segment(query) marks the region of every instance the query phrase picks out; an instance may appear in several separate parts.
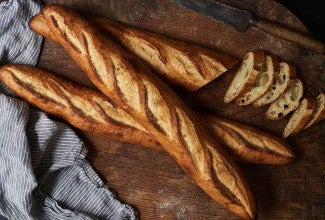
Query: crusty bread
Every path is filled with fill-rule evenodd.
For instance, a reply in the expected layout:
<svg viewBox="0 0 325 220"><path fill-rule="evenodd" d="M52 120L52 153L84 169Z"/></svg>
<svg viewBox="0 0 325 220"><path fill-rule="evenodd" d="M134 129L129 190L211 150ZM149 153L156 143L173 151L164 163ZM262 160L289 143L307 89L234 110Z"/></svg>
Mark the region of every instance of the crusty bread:
<svg viewBox="0 0 325 220"><path fill-rule="evenodd" d="M303 129L305 125L310 118L312 114L313 110L315 106L315 101L312 99L308 98L304 98L301 102L299 106L294 112L286 126L283 133L283 137L286 138L292 135L296 134Z"/></svg>
<svg viewBox="0 0 325 220"><path fill-rule="evenodd" d="M206 125L213 133L224 145L228 146L234 155L242 161L258 163L259 164L284 164L289 162L293 160L294 155L288 144L282 139L277 137L258 130L249 126L244 125L236 122L224 119L219 118L215 116L207 115L202 115L202 119L204 120Z"/></svg>
<svg viewBox="0 0 325 220"><path fill-rule="evenodd" d="M290 80L296 77L296 73L295 68L294 66L285 62L281 62L280 64L280 68L279 72L275 78L273 83L269 89L263 96L256 100L253 104L255 107L259 107L264 105L269 104L277 100L284 92L288 85Z"/></svg>
<svg viewBox="0 0 325 220"><path fill-rule="evenodd" d="M251 219L255 217L256 206L251 192L242 173L236 164L212 138L198 122L197 118L173 92L161 81L152 74L144 65L97 29L85 19L70 10L58 5L47 5L42 12L47 24L55 37L86 74L93 83L98 88L118 106L124 109L132 115L134 119L151 133L166 151L175 159L188 175L192 177L198 185L214 199L243 219Z"/></svg>
<svg viewBox="0 0 325 220"><path fill-rule="evenodd" d="M244 92L235 102L239 105L248 105L252 103L266 93L267 91L271 86L274 78L276 78L279 67L278 57L277 57L273 55L266 55L264 61L263 65L260 72L258 73L255 81L253 85Z"/></svg>
<svg viewBox="0 0 325 220"><path fill-rule="evenodd" d="M201 47L173 39L151 32L142 29L134 28L103 18L93 18L93 21L102 28L115 36L122 45L130 51L139 57L150 67L162 77L172 83L180 86L189 91L194 91L202 87L225 72L236 64L237 60L223 53Z"/></svg>
<svg viewBox="0 0 325 220"><path fill-rule="evenodd" d="M273 120L277 120L281 119L291 112L295 110L299 105L301 99L303 95L303 86L302 82L298 79L291 79L285 91L279 98L279 99L272 103L266 113L267 118Z"/></svg>
<svg viewBox="0 0 325 220"><path fill-rule="evenodd" d="M233 66L238 60L219 52L168 38L164 36L140 29L130 27L120 23L103 18L91 18L92 21L103 30L115 35L117 40L127 49L139 57L161 77L172 83L190 91L195 91L219 76ZM35 32L54 40L41 14L33 17L29 24Z"/></svg>
<svg viewBox="0 0 325 220"><path fill-rule="evenodd" d="M224 102L227 103L231 102L233 100L242 94L245 90L253 85L255 81L257 76L261 69L264 61L264 52L262 51L255 51L251 52L248 52L243 59L243 60L238 70L237 70L236 74L229 87L224 98Z"/></svg>
<svg viewBox="0 0 325 220"><path fill-rule="evenodd" d="M159 143L151 137L150 133L138 123L127 113L123 110L118 108L105 96L101 93L69 82L63 79L38 68L25 65L15 65L9 64L4 66L0 67L0 80L4 83L16 94L37 107L51 114L55 115L64 119L79 129L90 132L95 133L108 135L115 139L128 142L155 148L160 148Z"/></svg>
<svg viewBox="0 0 325 220"><path fill-rule="evenodd" d="M45 70L30 66L24 65L13 65L11 64L0 67L0 79L13 91L20 97L44 111L62 118L79 129L89 132L108 135L113 138L122 141L133 143L160 150L163 150L152 135L148 132L125 111L117 107L107 98L101 92L72 83ZM209 115L200 115L200 118L214 136L218 137L227 149L240 161L252 163L275 164L289 163L294 154L283 155L281 153L285 147L289 153L290 151L288 145L273 137L257 130L234 122L228 121L229 126L236 126L240 128L243 134L237 132L226 127L221 126L220 123L225 120ZM266 150L257 143L250 143L250 138L246 141L245 137L250 137L252 133L261 143L267 143L271 146L272 150Z"/></svg>
<svg viewBox="0 0 325 220"><path fill-rule="evenodd" d="M304 129L308 128L312 126L318 122L325 119L325 94L321 93L316 99L316 104L311 116L309 120L304 128Z"/></svg>

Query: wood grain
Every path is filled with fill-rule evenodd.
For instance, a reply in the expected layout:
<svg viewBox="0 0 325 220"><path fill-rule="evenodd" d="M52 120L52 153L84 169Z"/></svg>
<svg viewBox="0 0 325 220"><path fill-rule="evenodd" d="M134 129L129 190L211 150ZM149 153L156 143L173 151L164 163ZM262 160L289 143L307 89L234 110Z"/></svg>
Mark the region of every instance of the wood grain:
<svg viewBox="0 0 325 220"><path fill-rule="evenodd" d="M166 153L159 152L134 145L130 145L111 140L104 136L78 132L89 148L88 159L104 180L117 194L121 200L134 206L139 211L141 219L238 219L211 199L197 186L193 182ZM138 27L144 28L176 38L223 51L238 58L242 57L249 50L262 49L277 55L297 65L298 73L305 85L305 95L315 97L325 89L325 62L324 55L317 54L253 28L248 29L246 33L237 33L231 28L180 7L168 0L108 0L83 0L45 0L44 3L60 3L88 15L105 16ZM325 126L323 122L288 139L298 156L297 160L290 165L280 166L268 166L242 165L249 179L258 201L259 219L320 219L325 218L325 207L324 196L325 182L324 161L325 151L324 130ZM288 118L279 122L266 121L264 114L267 108L241 107L232 104L226 105L222 104L223 95L233 75L233 71L229 71L224 76L208 85L193 95L182 91L178 91L191 106L198 110L214 113L227 118L231 118L279 135L282 131ZM45 39L39 66L57 73L73 81L86 86L93 87L87 78L73 62L61 47ZM243 1L227 0L221 0L227 3L250 11L263 18L271 19L300 31L306 31L300 21L291 13L275 1L267 0L247 0Z"/></svg>

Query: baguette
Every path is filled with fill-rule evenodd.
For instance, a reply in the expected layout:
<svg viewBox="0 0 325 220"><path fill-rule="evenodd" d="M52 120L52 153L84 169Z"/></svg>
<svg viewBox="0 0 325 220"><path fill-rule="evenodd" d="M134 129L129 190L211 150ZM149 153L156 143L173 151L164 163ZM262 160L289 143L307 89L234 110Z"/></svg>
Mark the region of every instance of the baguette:
<svg viewBox="0 0 325 220"><path fill-rule="evenodd" d="M266 113L267 118L273 120L278 120L283 118L292 111L293 111L299 106L301 98L302 98L303 94L303 86L302 82L298 79L291 79L289 83L287 88L284 93L280 96L280 98L271 104L267 112Z"/></svg>
<svg viewBox="0 0 325 220"><path fill-rule="evenodd" d="M229 87L224 98L224 102L227 103L231 102L233 100L239 96L246 90L253 85L256 79L256 78L262 67L264 62L264 52L262 51L255 51L251 52L248 52L243 59L243 60L239 68L236 73L236 74Z"/></svg>
<svg viewBox="0 0 325 220"><path fill-rule="evenodd" d="M218 77L236 64L237 60L223 53L173 39L151 32L131 27L103 18L93 18L92 21L93 21L106 31L114 35L122 45L145 62L145 64L153 69L158 73L160 77L189 91L195 91Z"/></svg>
<svg viewBox="0 0 325 220"><path fill-rule="evenodd" d="M118 108L108 99L101 92L74 84L47 71L35 67L24 65L11 65L0 66L0 80L4 82L15 94L47 113L55 115L64 119L76 127L84 131L101 134L109 135L113 138L118 140L137 144L153 148L159 150L164 150L152 136L127 113L122 109ZM288 145L273 137L269 140L268 135L238 123L227 121L230 125L242 128L240 133L220 125L223 119L209 115L200 114L199 117L204 123L213 135L217 137L232 154L235 155L237 160L250 163L269 164L282 164L290 162L293 158L293 154ZM271 145L270 150L266 150L258 143L264 143ZM259 140L259 142L250 143L251 136ZM282 151L290 152L284 155Z"/></svg>
<svg viewBox="0 0 325 220"><path fill-rule="evenodd" d="M252 103L266 93L267 91L271 86L274 78L276 78L277 73L279 66L278 58L276 56L270 55L266 55L264 61L264 63L262 67L260 72L258 73L255 81L252 87L248 88L246 92L237 99L236 102L239 105L248 105Z"/></svg>
<svg viewBox="0 0 325 220"><path fill-rule="evenodd" d="M242 161L249 162L254 161L254 163L263 164L283 164L291 162L294 158L294 155L289 146L284 140L256 129L239 123L209 115L203 115L203 120L204 118L206 124L213 133L224 145L229 147L233 154Z"/></svg>
<svg viewBox="0 0 325 220"><path fill-rule="evenodd" d="M146 146L158 149L161 148L158 142L150 136L149 132L139 124L128 114L124 110L117 108L114 103L101 93L94 90L71 83L44 70L25 65L15 65L9 64L0 67L0 80L10 88L14 93L35 106L46 112L64 119L74 126L84 131L100 134L108 135L115 139Z"/></svg>
<svg viewBox="0 0 325 220"><path fill-rule="evenodd" d="M129 54L113 41L105 36L87 21L74 12L57 5L49 5L44 8L43 13L46 22L55 37L96 86L118 106L124 109L132 115L134 119L150 132L166 151L175 159L188 175L192 177L197 184L214 199L243 219L255 219L256 205L254 199L245 179L237 165L199 124L196 117L170 89L150 72L145 66L134 57Z"/></svg>
<svg viewBox="0 0 325 220"><path fill-rule="evenodd" d="M256 100L253 104L256 107L261 107L261 106L269 104L275 101L283 94L287 87L291 79L295 78L296 77L296 73L295 68L293 65L283 62L280 63L280 68L279 72L272 85L269 89L263 96Z"/></svg>
<svg viewBox="0 0 325 220"><path fill-rule="evenodd" d="M315 101L311 99L307 98L304 98L301 102L300 106L297 108L291 117L285 128L283 133L283 137L286 138L292 135L296 134L303 129L305 125L310 118L313 112L313 110L315 106Z"/></svg>
<svg viewBox="0 0 325 220"><path fill-rule="evenodd" d="M325 119L325 94L321 93L316 99L316 105L311 116L309 120L304 128L305 129L306 129L312 126L318 122Z"/></svg>
<svg viewBox="0 0 325 220"><path fill-rule="evenodd" d="M194 91L202 87L225 72L236 64L236 59L221 53L201 47L179 41L157 34L147 31L130 27L104 18L89 18L93 23L109 33L113 34L122 45L140 58L162 78L187 90ZM35 32L54 40L49 29L46 25L43 16L40 14L33 17L29 24Z"/></svg>

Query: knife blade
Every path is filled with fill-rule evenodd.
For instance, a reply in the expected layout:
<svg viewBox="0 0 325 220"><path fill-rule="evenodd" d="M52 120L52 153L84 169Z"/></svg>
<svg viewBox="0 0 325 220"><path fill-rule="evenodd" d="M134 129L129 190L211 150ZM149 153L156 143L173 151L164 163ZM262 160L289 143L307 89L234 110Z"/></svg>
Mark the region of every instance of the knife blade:
<svg viewBox="0 0 325 220"><path fill-rule="evenodd" d="M233 7L214 0L171 0L179 5L197 12L205 16L221 22L229 26L233 27L236 31L243 32L250 26L255 27L263 31L286 40L290 41L294 43L322 54L325 52L325 47L323 42L317 40L310 36L296 31L267 20L261 19L253 15L251 12Z"/></svg>
<svg viewBox="0 0 325 220"><path fill-rule="evenodd" d="M252 21L252 13L232 7L214 0L171 0L174 2L186 8L188 8L218 21L220 21L226 25L231 26L236 30L240 32L244 32L250 25Z"/></svg>

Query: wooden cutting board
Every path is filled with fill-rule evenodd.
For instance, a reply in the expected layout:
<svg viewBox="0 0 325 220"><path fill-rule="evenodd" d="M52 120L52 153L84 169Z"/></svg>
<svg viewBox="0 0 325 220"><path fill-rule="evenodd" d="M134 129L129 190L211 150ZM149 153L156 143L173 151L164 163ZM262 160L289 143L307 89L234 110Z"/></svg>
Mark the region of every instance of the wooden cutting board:
<svg viewBox="0 0 325 220"><path fill-rule="evenodd" d="M198 187L166 153L148 149L139 146L127 144L112 140L108 137L84 133L76 130L89 149L88 159L108 186L112 188L123 202L130 204L138 210L141 219L236 219L238 218L215 202ZM219 50L239 58L249 51L259 49L278 55L285 61L291 62L297 66L299 76L304 82L306 96L315 97L325 89L325 62L324 55L317 54L250 27L245 33L239 33L230 28L196 13L180 7L168 0L64 0L44 0L45 3L59 3L70 7L86 15L102 16L117 20L138 27L144 28L176 38ZM259 219L325 219L325 185L324 158L325 154L324 123L316 126L288 139L297 155L297 160L288 165L278 166L254 165L242 164L243 169L246 173L258 201L258 211ZM276 134L280 135L288 119L277 122L266 121L264 115L266 108L240 107L232 104L224 106L222 99L229 82L233 76L234 71L229 71L220 78L193 94L178 91L187 103L195 109L234 119ZM38 66L52 71L82 85L94 87L59 45L45 40L40 60ZM297 30L306 31L305 27L292 13L275 1L269 0L247 0L243 1L229 0L222 0L229 4L252 12L261 17L276 21Z"/></svg>

